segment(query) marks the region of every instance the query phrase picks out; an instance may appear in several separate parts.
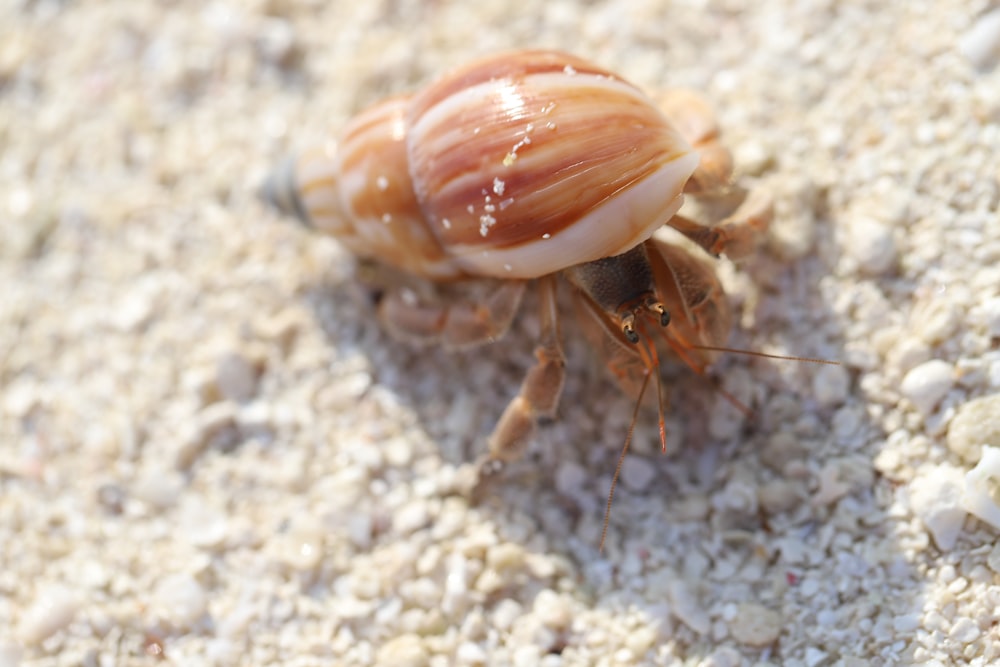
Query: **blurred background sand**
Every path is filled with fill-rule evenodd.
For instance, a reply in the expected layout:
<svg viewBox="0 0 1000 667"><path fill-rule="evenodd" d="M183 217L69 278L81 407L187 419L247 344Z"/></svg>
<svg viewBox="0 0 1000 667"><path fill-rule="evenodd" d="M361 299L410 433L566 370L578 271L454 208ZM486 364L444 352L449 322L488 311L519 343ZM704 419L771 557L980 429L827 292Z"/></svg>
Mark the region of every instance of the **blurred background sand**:
<svg viewBox="0 0 1000 667"><path fill-rule="evenodd" d="M1 0L0 13L0 665L148 665L156 654L177 665L742 665L991 664L1000 657L1000 555L995 529L968 514L966 475L987 445L1000 446L1000 167L1000 17L995 3L736 0L478 3L391 0L363 3L275 0L108 2ZM253 190L281 155L326 140L352 113L384 95L410 91L473 55L529 45L566 49L619 73L649 91L687 85L714 102L744 183L773 192L778 216L761 251L741 266L719 265L740 323L729 342L740 348L842 360L841 368L726 356L714 375L755 409L752 423L735 414L710 384L671 364L670 455L658 452L654 415L644 411L614 506L607 549L597 553L605 497L632 406L605 377L581 339L565 327L569 372L559 421L540 430L528 456L486 502L473 506L461 492L488 433L530 362L536 323L530 303L510 334L496 345L460 354L406 349L382 333L343 249L281 220L257 201Z"/></svg>

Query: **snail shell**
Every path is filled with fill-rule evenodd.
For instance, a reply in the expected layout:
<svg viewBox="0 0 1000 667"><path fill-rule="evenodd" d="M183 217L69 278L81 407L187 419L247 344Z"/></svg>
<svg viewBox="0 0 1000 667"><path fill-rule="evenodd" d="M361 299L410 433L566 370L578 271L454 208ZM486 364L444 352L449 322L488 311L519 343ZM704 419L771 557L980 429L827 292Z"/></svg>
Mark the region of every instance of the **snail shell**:
<svg viewBox="0 0 1000 667"><path fill-rule="evenodd" d="M467 277L534 278L597 259L622 254L647 239L680 209L685 185L700 161L698 155L645 94L619 77L575 56L551 51L522 51L489 56L450 73L413 96L392 98L363 111L345 127L336 144L306 152L275 173L264 189L269 200L309 224L334 235L352 252L428 278L449 279Z"/></svg>

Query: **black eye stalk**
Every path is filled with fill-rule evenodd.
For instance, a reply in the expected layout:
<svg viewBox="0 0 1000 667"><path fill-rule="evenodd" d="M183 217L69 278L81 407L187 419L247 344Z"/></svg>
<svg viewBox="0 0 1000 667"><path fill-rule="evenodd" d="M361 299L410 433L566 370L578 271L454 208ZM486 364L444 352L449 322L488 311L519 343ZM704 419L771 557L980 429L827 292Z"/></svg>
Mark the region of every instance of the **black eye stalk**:
<svg viewBox="0 0 1000 667"><path fill-rule="evenodd" d="M670 313L660 302L653 299L648 299L645 305L648 310L659 315L660 325L662 327L668 326L670 322Z"/></svg>
<svg viewBox="0 0 1000 667"><path fill-rule="evenodd" d="M622 332L628 341L633 344L637 344L639 341L639 337L634 328L635 314L631 311L622 316Z"/></svg>
<svg viewBox="0 0 1000 667"><path fill-rule="evenodd" d="M622 332L625 337L630 343L635 344L639 343L639 336L635 330L635 324L636 314L634 310L628 309L621 317L621 326ZM663 305L653 297L649 297L644 301L643 306L649 311L658 316L661 328L668 326L670 322L670 313Z"/></svg>

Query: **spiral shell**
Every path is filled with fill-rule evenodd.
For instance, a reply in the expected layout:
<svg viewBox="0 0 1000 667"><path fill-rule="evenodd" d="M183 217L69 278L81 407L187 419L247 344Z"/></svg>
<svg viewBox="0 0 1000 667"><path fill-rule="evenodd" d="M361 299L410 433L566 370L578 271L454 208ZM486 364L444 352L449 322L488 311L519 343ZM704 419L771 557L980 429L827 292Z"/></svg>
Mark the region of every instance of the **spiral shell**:
<svg viewBox="0 0 1000 667"><path fill-rule="evenodd" d="M524 51L490 56L453 71L411 98L393 98L366 110L346 125L336 146L305 153L272 180L266 189L271 199L313 226L332 233L353 252L435 280L465 277L534 278L600 258L621 254L647 239L676 213L683 200L682 192L700 158L648 97L626 81L577 57L550 51Z"/></svg>

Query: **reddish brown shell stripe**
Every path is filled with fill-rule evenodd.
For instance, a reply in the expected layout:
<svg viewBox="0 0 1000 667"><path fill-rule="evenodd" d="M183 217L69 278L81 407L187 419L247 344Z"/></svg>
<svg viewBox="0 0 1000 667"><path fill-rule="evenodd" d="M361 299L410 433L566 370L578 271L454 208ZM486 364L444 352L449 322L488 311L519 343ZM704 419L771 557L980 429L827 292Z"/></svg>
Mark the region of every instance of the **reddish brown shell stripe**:
<svg viewBox="0 0 1000 667"><path fill-rule="evenodd" d="M416 96L408 116L408 153L416 194L432 230L449 252L466 265L500 275L527 275L529 268L509 270L510 261L499 262L485 258L559 236L589 217L594 226L588 233L605 239L584 249L582 257L561 251L547 266L550 272L628 249L645 239L677 210L681 189L697 163L690 148L649 99L636 88L605 71L573 58L557 58L553 53L518 54L513 63L485 60L459 73L462 87L449 78ZM655 216L641 220L630 214L627 199L612 208L622 219L595 215L612 198L633 197L629 188L667 168L677 182L664 182L661 193L644 191L642 196L658 198L658 202L636 202L636 207Z"/></svg>

